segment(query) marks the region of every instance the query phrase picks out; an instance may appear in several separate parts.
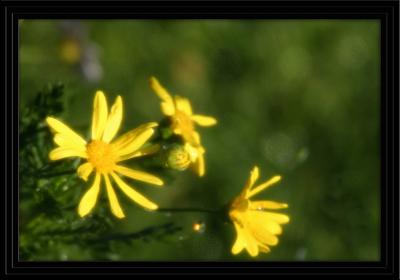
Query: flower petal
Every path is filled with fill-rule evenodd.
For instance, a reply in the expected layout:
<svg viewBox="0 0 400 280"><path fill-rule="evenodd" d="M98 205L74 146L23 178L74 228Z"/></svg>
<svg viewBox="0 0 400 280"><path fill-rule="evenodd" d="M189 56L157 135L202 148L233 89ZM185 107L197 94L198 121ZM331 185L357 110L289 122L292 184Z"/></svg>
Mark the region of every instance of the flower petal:
<svg viewBox="0 0 400 280"><path fill-rule="evenodd" d="M80 151L73 148L69 148L60 147L53 149L49 154L50 161L51 160L57 160L70 157L76 157L87 158L87 156L85 152Z"/></svg>
<svg viewBox="0 0 400 280"><path fill-rule="evenodd" d="M244 237L242 228L235 222L233 222L234 226L236 230L237 236L236 240L233 246L232 247L231 251L234 255L238 254L244 249L245 245Z"/></svg>
<svg viewBox="0 0 400 280"><path fill-rule="evenodd" d="M120 127L120 126L122 119L123 112L123 108L122 97L118 96L112 108L107 120L102 138L104 142L109 143L113 138L117 132Z"/></svg>
<svg viewBox="0 0 400 280"><path fill-rule="evenodd" d="M101 140L104 131L108 116L108 111L107 102L104 93L101 91L97 91L95 96L93 109L92 126L92 139L95 140Z"/></svg>
<svg viewBox="0 0 400 280"><path fill-rule="evenodd" d="M100 188L100 174L96 173L96 174L93 185L92 186L84 195L81 200L78 207L78 214L82 217L83 217L90 213L97 201L98 196Z"/></svg>
<svg viewBox="0 0 400 280"><path fill-rule="evenodd" d="M187 98L181 97L177 95L175 97L175 101L176 107L178 110L183 112L189 116L193 115L192 114L192 110L190 102Z"/></svg>
<svg viewBox="0 0 400 280"><path fill-rule="evenodd" d="M75 144L75 145L80 146L84 146L86 145L86 141L66 125L60 121L56 119L51 117L47 117L46 120L47 124L49 125L52 130L59 134L63 135L63 139L67 139Z"/></svg>
<svg viewBox="0 0 400 280"><path fill-rule="evenodd" d="M252 197L253 196L267 188L281 180L281 176L278 175L273 177L264 183L256 187L248 192L247 197L248 198Z"/></svg>
<svg viewBox="0 0 400 280"><path fill-rule="evenodd" d="M172 97L170 95L167 90L163 87L162 86L155 77L151 77L150 80L150 86L153 90L164 102L161 103L161 109L164 114L168 116L170 116L174 114L175 113L175 109Z"/></svg>
<svg viewBox="0 0 400 280"><path fill-rule="evenodd" d="M269 247L263 244L259 244L259 248L260 252L267 253L269 253L271 251Z"/></svg>
<svg viewBox="0 0 400 280"><path fill-rule="evenodd" d="M252 257L254 257L258 255L258 247L256 239L255 239L246 227L244 227L243 230L243 234L245 242L245 246L247 250Z"/></svg>
<svg viewBox="0 0 400 280"><path fill-rule="evenodd" d="M246 183L246 184L242 192L242 196L243 195L247 198L249 197L248 194L250 190L254 184L257 180L259 176L259 168L256 166L255 165L250 173L250 176Z"/></svg>
<svg viewBox="0 0 400 280"><path fill-rule="evenodd" d="M175 109L173 104L171 103L166 102L162 102L160 105L161 110L163 113L163 114L167 116L171 116L175 113Z"/></svg>
<svg viewBox="0 0 400 280"><path fill-rule="evenodd" d="M150 145L132 153L128 154L124 156L120 156L117 162L127 160L133 158L140 157L153 154L158 152L160 149L161 148L159 144L153 144L151 145Z"/></svg>
<svg viewBox="0 0 400 280"><path fill-rule="evenodd" d="M153 175L146 172L135 170L121 166L117 165L118 166L115 166L114 170L119 173L130 178L145 182L156 185L161 186L163 185L163 181L157 177Z"/></svg>
<svg viewBox="0 0 400 280"><path fill-rule="evenodd" d="M271 222L265 222L262 226L272 234L275 235L280 235L282 232L282 228L278 223L270 221Z"/></svg>
<svg viewBox="0 0 400 280"><path fill-rule="evenodd" d="M256 210L275 209L283 209L288 207L288 204L284 203L280 203L272 201L251 201L250 207L252 210Z"/></svg>
<svg viewBox="0 0 400 280"><path fill-rule="evenodd" d="M85 145L79 144L78 144L71 138L66 134L64 134L58 133L54 135L54 142L59 146L65 148L69 148L81 151L81 152L85 152L86 150L86 149Z"/></svg>
<svg viewBox="0 0 400 280"><path fill-rule="evenodd" d="M133 138L132 136L132 140L124 146L119 147L117 151L118 155L119 156L123 156L131 153L138 150L139 149L149 140L154 133L154 129L150 128L142 132L135 137Z"/></svg>
<svg viewBox="0 0 400 280"><path fill-rule="evenodd" d="M78 176L82 178L85 181L87 181L88 177L91 173L93 171L93 167L91 163L87 162L79 166L79 168L77 170Z"/></svg>
<svg viewBox="0 0 400 280"><path fill-rule="evenodd" d="M198 156L196 162L194 162L193 167L194 170L199 177L200 177L204 176L205 172L205 168L204 155L203 153L198 153Z"/></svg>
<svg viewBox="0 0 400 280"><path fill-rule="evenodd" d="M195 143L196 144L201 146L201 142L200 135L197 131L193 131L192 133L192 137Z"/></svg>
<svg viewBox="0 0 400 280"><path fill-rule="evenodd" d="M258 244L266 244L270 246L275 246L277 245L279 241L278 238L263 227L257 226L259 225L253 225L250 230L251 232L258 242Z"/></svg>
<svg viewBox="0 0 400 280"><path fill-rule="evenodd" d="M252 211L249 213L250 219L252 224L256 224L258 228L263 228L269 232L274 235L278 235L282 233L282 228L276 220L277 219L272 219L268 216L263 215L266 212L256 211Z"/></svg>
<svg viewBox="0 0 400 280"><path fill-rule="evenodd" d="M199 125L202 126L212 126L216 124L217 122L217 120L215 118L207 116L199 115L194 115L190 117L192 118L191 119Z"/></svg>
<svg viewBox="0 0 400 280"><path fill-rule="evenodd" d="M143 207L148 209L153 210L157 209L159 207L154 203L152 202L136 191L124 182L119 176L114 173L111 173L111 175L114 179L117 184L124 193L131 199L142 206Z"/></svg>
<svg viewBox="0 0 400 280"><path fill-rule="evenodd" d="M289 222L290 220L289 216L288 216L284 214L269 212L265 212L265 211L263 212L259 212L260 214L264 216L264 218L262 219L268 220L272 220L279 224L285 224Z"/></svg>
<svg viewBox="0 0 400 280"><path fill-rule="evenodd" d="M184 146L184 149L189 155L191 162L196 162L199 155L199 150L187 142L186 142Z"/></svg>
<svg viewBox="0 0 400 280"><path fill-rule="evenodd" d="M117 197L109 179L108 174L104 174L104 178L105 178L107 192L112 212L116 217L120 218L124 218L125 216L121 207L118 201Z"/></svg>
<svg viewBox="0 0 400 280"><path fill-rule="evenodd" d="M154 131L153 127L157 126L159 124L152 122L154 123L147 123L140 126L124 134L115 140L112 145L117 152L119 156L124 156L132 153L136 151L141 148L146 141L153 135Z"/></svg>

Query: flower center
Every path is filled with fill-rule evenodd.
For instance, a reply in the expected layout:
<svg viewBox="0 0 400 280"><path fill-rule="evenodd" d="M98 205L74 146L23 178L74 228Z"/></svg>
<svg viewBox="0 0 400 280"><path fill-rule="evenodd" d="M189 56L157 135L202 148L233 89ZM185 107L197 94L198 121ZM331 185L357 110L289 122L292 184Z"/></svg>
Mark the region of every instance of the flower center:
<svg viewBox="0 0 400 280"><path fill-rule="evenodd" d="M87 146L87 150L88 160L93 166L97 172L104 173L109 173L114 169L116 160L118 156L117 155L110 144L104 142L99 140L92 140Z"/></svg>
<svg viewBox="0 0 400 280"><path fill-rule="evenodd" d="M182 135L185 139L187 141L193 141L192 136L192 134L194 130L194 126L193 122L189 116L185 113L181 111L177 110L176 110L175 114L172 117L172 125L173 129L178 128L181 130Z"/></svg>
<svg viewBox="0 0 400 280"><path fill-rule="evenodd" d="M245 199L241 197L237 197L233 202L231 208L237 211L243 212L247 210L248 210L249 204L249 203L248 199Z"/></svg>

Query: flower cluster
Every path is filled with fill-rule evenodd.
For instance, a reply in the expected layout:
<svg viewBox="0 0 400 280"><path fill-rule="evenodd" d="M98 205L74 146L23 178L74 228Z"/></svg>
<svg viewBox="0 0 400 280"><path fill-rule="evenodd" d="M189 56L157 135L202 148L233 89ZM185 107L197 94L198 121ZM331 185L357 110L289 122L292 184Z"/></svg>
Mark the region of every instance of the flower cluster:
<svg viewBox="0 0 400 280"><path fill-rule="evenodd" d="M135 190L131 183L125 182L127 178L147 183L159 187L164 185L163 180L157 176L136 168L128 167L125 162L146 156L155 156L161 153L164 146L168 145L168 154L164 158L164 167L179 170L185 170L190 166L199 177L204 176L206 168L204 155L206 150L202 144L200 134L196 129L196 125L208 127L218 123L215 118L194 113L190 102L187 98L176 95L172 96L159 82L156 78L150 77L150 87L161 100L161 110L165 117L163 121L145 123L117 137L123 118L123 102L122 97L118 96L109 111L106 98L102 91L97 91L94 100L90 139L85 139L75 132L60 120L50 116L46 118L46 122L54 134L54 141L57 147L52 150L49 155L50 160L58 160L74 157L80 158L82 162L76 170L78 176L85 181L91 180L91 185L85 192L81 198L77 209L79 216L84 217L92 212L99 198L101 188L104 184L111 211L117 218L124 219L125 215L117 196L113 185L117 186L124 194L139 205L148 210L157 210L159 206ZM262 184L254 187L255 183L259 176L259 167L254 167L244 189L229 205L228 215L236 230L237 237L232 248L232 253L237 254L245 248L252 257L257 256L259 252L269 252L271 246L277 245L278 241L277 235L281 234L282 230L281 225L289 222L289 216L271 211L288 207L287 204L264 200L258 201L249 200L254 196L280 180L281 176L276 176ZM196 226L198 232L201 226ZM157 138L153 135L162 135Z"/></svg>
<svg viewBox="0 0 400 280"><path fill-rule="evenodd" d="M182 137L184 144L184 148L190 156L190 162L198 176L203 176L205 173L205 169L204 156L205 150L202 145L200 135L195 129L195 124L202 126L213 126L218 122L215 118L208 116L193 114L192 107L190 101L186 98L176 95L173 98L169 93L159 82L155 77L150 77L150 86L162 101L161 104L161 110L168 119L170 124L170 128L173 133Z"/></svg>

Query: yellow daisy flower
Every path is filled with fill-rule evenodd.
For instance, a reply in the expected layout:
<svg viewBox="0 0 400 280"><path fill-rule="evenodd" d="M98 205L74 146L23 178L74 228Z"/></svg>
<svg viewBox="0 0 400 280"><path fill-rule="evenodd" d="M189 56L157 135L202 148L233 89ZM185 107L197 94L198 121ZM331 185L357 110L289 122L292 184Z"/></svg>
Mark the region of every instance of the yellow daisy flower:
<svg viewBox="0 0 400 280"><path fill-rule="evenodd" d="M78 207L78 214L83 217L89 214L95 206L99 194L101 181L104 179L107 193L112 212L116 217L121 218L125 217L124 213L119 203L115 192L111 184L110 176L126 195L137 203L146 208L154 211L158 206L140 194L123 181L120 175L159 186L163 185L163 181L157 177L148 173L142 171L130 169L119 164L122 161L141 156L154 152L154 147L146 148L141 148L153 134L157 123L146 123L126 133L112 142L121 124L123 111L122 98L118 96L109 114L106 99L102 91L97 91L94 100L94 106L91 130L91 139L88 143L80 136L67 126L60 121L51 117L47 117L46 121L55 134L54 142L59 146L49 153L50 160L58 160L71 157L77 157L87 160L76 169L79 176L86 181L91 173L95 173L93 184L82 197Z"/></svg>
<svg viewBox="0 0 400 280"><path fill-rule="evenodd" d="M289 217L283 214L267 211L265 210L273 210L287 208L288 204L265 200L259 201L250 201L250 198L279 181L282 176L275 176L269 180L253 188L253 186L259 176L259 170L256 165L251 172L250 177L246 185L240 195L234 199L230 206L229 215L233 223L236 230L237 236L236 240L231 250L232 254L238 254L245 248L252 257L257 256L260 251L266 253L270 251L269 246L274 246L278 244L278 239L276 235L282 234L281 224L289 223Z"/></svg>
<svg viewBox="0 0 400 280"><path fill-rule="evenodd" d="M199 176L203 176L205 173L205 166L204 157L205 149L202 147L199 133L195 129L195 124L202 126L213 126L218 122L215 118L208 116L193 114L193 113L190 101L186 98L175 95L173 98L168 92L159 82L155 77L150 77L150 86L161 99L161 109L164 115L168 117L171 122L170 126L173 133L182 137L185 143L185 148L191 155L192 168Z"/></svg>
<svg viewBox="0 0 400 280"><path fill-rule="evenodd" d="M158 96L162 99L161 108L164 115L170 118L171 122L171 128L175 134L182 136L185 141L193 145L200 145L200 138L198 134L195 129L195 124L202 126L212 126L216 124L217 120L212 117L201 115L193 114L191 105L190 101L186 98L175 95L174 98L170 95L166 89L161 85L155 77L150 77L150 86Z"/></svg>

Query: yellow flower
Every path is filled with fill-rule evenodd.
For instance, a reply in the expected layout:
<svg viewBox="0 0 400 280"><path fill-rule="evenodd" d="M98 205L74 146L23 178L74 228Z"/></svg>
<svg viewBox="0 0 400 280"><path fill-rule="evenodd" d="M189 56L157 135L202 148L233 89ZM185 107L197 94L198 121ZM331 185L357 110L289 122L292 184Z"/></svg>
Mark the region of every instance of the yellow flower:
<svg viewBox="0 0 400 280"><path fill-rule="evenodd" d="M205 149L202 147L199 133L195 129L195 124L202 126L214 126L218 121L212 117L201 115L193 114L190 101L186 98L175 95L174 99L155 77L150 77L150 86L161 99L161 109L164 115L170 119L171 123L171 128L174 134L181 136L185 143L185 149L191 154L191 166L198 176L203 176L205 173L205 166L204 157Z"/></svg>
<svg viewBox="0 0 400 280"><path fill-rule="evenodd" d="M266 253L270 251L269 246L274 246L278 244L278 240L277 235L282 234L281 224L289 223L289 217L283 214L271 212L265 210L273 210L287 208L288 204L271 201L250 201L250 198L279 181L282 178L279 176L275 176L269 180L253 188L253 186L259 176L259 170L256 165L251 172L250 177L246 185L240 195L234 199L230 206L229 215L233 223L236 230L237 236L236 240L231 250L232 254L238 254L245 248L252 257L258 256L259 251Z"/></svg>
<svg viewBox="0 0 400 280"><path fill-rule="evenodd" d="M158 209L157 205L146 198L125 183L119 175L142 181L159 186L163 185L163 181L157 177L148 173L142 171L130 169L119 164L122 161L141 156L154 152L154 145L147 148L141 148L153 134L156 123L146 123L130 131L113 141L121 124L123 111L122 98L118 96L109 114L106 99L102 91L97 91L94 100L94 106L91 130L91 139L88 143L80 136L67 126L60 121L51 117L46 118L47 123L55 133L54 142L59 146L49 153L50 160L58 160L70 157L77 157L85 159L87 162L81 164L77 170L79 176L86 181L91 173L95 173L94 181L92 185L82 197L78 208L78 212L81 217L88 215L94 207L97 201L100 189L101 180L104 179L107 193L112 212L116 217L121 218L125 217L124 213L119 203L115 192L111 184L110 176L124 193L135 202L148 209L153 210Z"/></svg>
<svg viewBox="0 0 400 280"><path fill-rule="evenodd" d="M182 136L184 140L192 145L200 145L200 138L198 133L195 129L195 124L202 126L213 126L218 122L215 118L207 116L193 114L191 105L190 101L186 98L175 95L174 99L168 92L158 81L155 77L150 77L150 86L155 92L162 100L161 105L161 109L165 116L169 117L171 121L171 128L174 133Z"/></svg>
<svg viewBox="0 0 400 280"><path fill-rule="evenodd" d="M61 57L66 63L73 64L77 63L80 59L82 54L81 53L81 47L78 40L75 38L66 38L68 39L64 39L61 45L60 51Z"/></svg>

